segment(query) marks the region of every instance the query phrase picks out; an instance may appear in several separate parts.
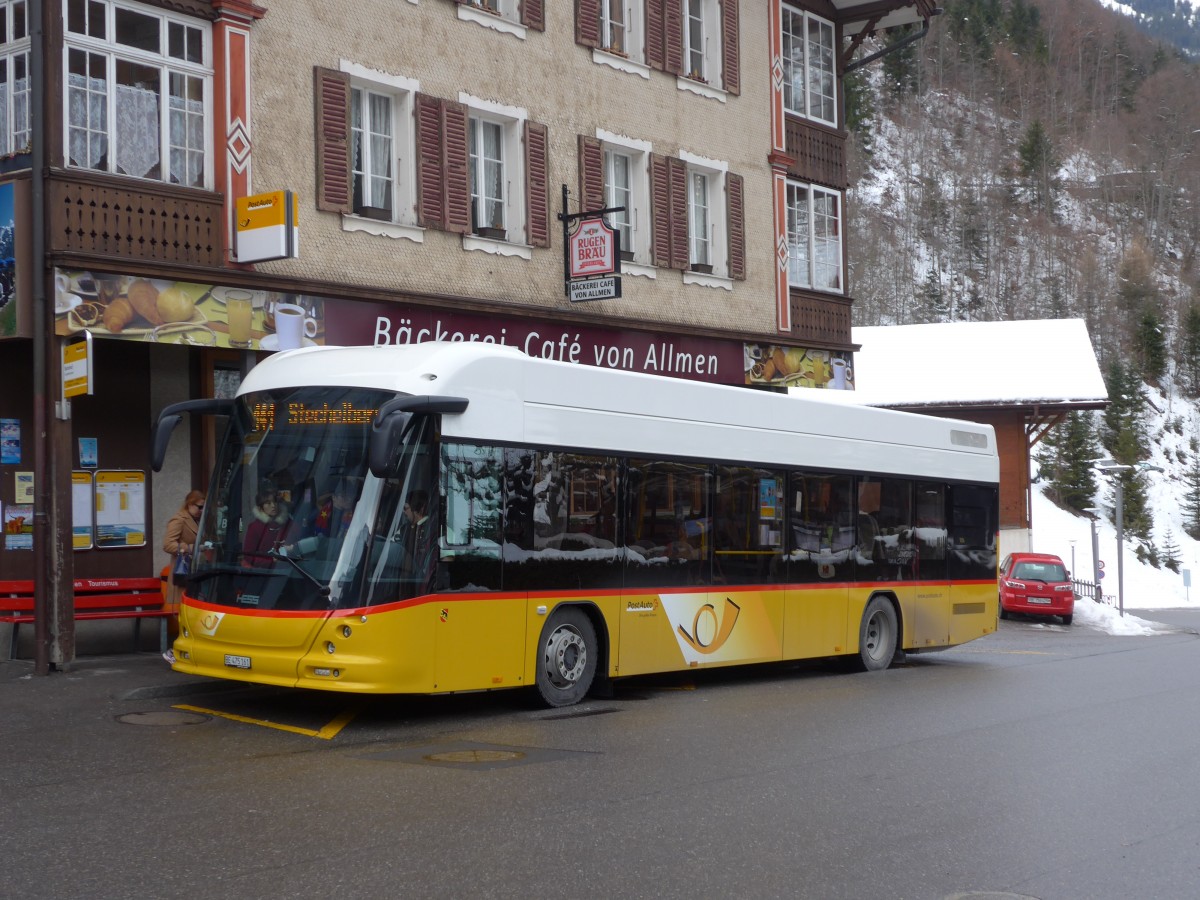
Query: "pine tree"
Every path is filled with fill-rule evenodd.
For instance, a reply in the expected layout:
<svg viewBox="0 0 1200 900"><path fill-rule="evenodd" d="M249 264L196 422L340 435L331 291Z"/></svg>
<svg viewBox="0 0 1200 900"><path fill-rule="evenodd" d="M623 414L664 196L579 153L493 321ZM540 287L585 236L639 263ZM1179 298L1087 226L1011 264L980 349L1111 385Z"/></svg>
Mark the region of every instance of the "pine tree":
<svg viewBox="0 0 1200 900"><path fill-rule="evenodd" d="M1165 373L1167 352L1162 323L1154 307L1147 303L1142 309L1134 339L1134 348L1139 360L1141 375L1148 382L1158 384Z"/></svg>
<svg viewBox="0 0 1200 900"><path fill-rule="evenodd" d="M939 274L935 269L929 268L918 299L918 307L914 319L919 324L926 324L944 322L949 320L949 308Z"/></svg>
<svg viewBox="0 0 1200 900"><path fill-rule="evenodd" d="M1080 511L1091 504L1097 488L1092 460L1098 455L1092 427L1090 413L1072 412L1066 418L1065 422L1053 430L1042 443L1049 445L1045 456L1040 457L1043 468L1047 470L1051 495L1061 505Z"/></svg>
<svg viewBox="0 0 1200 900"><path fill-rule="evenodd" d="M1161 559L1164 566L1173 572L1178 573L1180 569L1179 546L1175 541L1172 533L1168 531L1163 543L1161 554Z"/></svg>
<svg viewBox="0 0 1200 900"><path fill-rule="evenodd" d="M1200 454L1193 453L1193 463L1184 475L1185 491L1181 503L1181 511L1183 515L1183 527L1185 532L1194 539L1200 540Z"/></svg>
<svg viewBox="0 0 1200 900"><path fill-rule="evenodd" d="M1101 442L1117 462L1131 466L1144 457L1148 449L1148 440L1143 419L1145 400L1141 379L1118 358L1114 358L1105 373L1105 380L1109 395L1109 403L1104 412L1104 428Z"/></svg>
<svg viewBox="0 0 1200 900"><path fill-rule="evenodd" d="M1200 303L1193 301L1189 306L1183 317L1178 364L1178 370L1184 390L1193 397L1200 395Z"/></svg>
<svg viewBox="0 0 1200 900"><path fill-rule="evenodd" d="M1020 173L1028 179L1033 191L1034 202L1036 207L1048 213L1053 212L1053 203L1052 190L1054 173L1057 167L1050 138L1040 120L1034 120L1027 130L1024 138L1018 149Z"/></svg>

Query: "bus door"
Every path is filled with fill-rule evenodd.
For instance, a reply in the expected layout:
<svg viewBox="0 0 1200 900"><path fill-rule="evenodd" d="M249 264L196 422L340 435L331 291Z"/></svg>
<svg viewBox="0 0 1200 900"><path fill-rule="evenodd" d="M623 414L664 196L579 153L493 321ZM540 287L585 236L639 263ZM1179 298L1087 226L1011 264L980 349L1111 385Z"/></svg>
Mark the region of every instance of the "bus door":
<svg viewBox="0 0 1200 900"><path fill-rule="evenodd" d="M521 685L526 653L526 592L505 584L506 504L521 506L525 484L521 477L521 459L511 451L488 445L446 443L441 447L440 492L445 521L440 537L436 593L426 606L432 621L435 689L439 691L475 690Z"/></svg>
<svg viewBox="0 0 1200 900"><path fill-rule="evenodd" d="M997 623L997 575L998 493L994 486L953 485L950 490L947 561L948 573L952 580L950 601L952 610L950 639L952 643L959 643L994 631Z"/></svg>
<svg viewBox="0 0 1200 900"><path fill-rule="evenodd" d="M788 658L812 658L849 653L849 636L857 631L858 622L849 616L851 582L855 573L854 561L856 548L850 476L799 471L790 474L788 501L789 533L788 578L790 585L786 601L784 655Z"/></svg>

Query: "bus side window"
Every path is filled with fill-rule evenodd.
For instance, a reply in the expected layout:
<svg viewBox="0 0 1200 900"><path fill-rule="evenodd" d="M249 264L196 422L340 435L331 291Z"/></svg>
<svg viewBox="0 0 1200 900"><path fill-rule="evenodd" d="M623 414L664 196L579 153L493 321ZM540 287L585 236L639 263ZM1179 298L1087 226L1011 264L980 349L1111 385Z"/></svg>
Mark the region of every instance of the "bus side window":
<svg viewBox="0 0 1200 900"><path fill-rule="evenodd" d="M792 474L791 534L790 579L799 582L818 582L848 577L856 549L856 533L850 476L800 472Z"/></svg>
<svg viewBox="0 0 1200 900"><path fill-rule="evenodd" d="M444 529L441 541L441 563L449 590L499 590L502 586L501 560L503 496L503 453L498 447L444 444L442 450L442 503L444 518Z"/></svg>

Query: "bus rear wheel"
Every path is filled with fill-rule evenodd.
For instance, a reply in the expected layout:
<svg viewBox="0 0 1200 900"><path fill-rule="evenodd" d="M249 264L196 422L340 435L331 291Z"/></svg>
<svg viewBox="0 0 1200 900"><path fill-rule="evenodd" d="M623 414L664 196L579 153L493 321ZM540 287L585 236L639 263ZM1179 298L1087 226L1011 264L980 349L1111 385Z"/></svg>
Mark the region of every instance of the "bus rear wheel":
<svg viewBox="0 0 1200 900"><path fill-rule="evenodd" d="M543 702L549 707L562 707L580 702L586 695L594 679L598 653L594 627L586 614L576 608L566 608L555 612L544 626L539 644L536 679L537 691Z"/></svg>
<svg viewBox="0 0 1200 900"><path fill-rule="evenodd" d="M881 597L874 597L868 603L864 611L860 628L859 653L861 666L866 671L875 671L887 669L896 653L898 638L898 625L895 611L890 602Z"/></svg>

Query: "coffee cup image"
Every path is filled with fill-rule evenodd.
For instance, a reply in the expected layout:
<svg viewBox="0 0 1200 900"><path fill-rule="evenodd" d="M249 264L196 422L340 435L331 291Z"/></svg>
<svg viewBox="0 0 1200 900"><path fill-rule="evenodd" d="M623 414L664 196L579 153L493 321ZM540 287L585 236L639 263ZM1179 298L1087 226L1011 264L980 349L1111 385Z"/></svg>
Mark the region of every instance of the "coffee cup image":
<svg viewBox="0 0 1200 900"><path fill-rule="evenodd" d="M274 309L275 330L280 350L298 348L303 346L305 339L312 339L318 334L318 328L316 320L309 316L302 306L284 303L276 305Z"/></svg>

